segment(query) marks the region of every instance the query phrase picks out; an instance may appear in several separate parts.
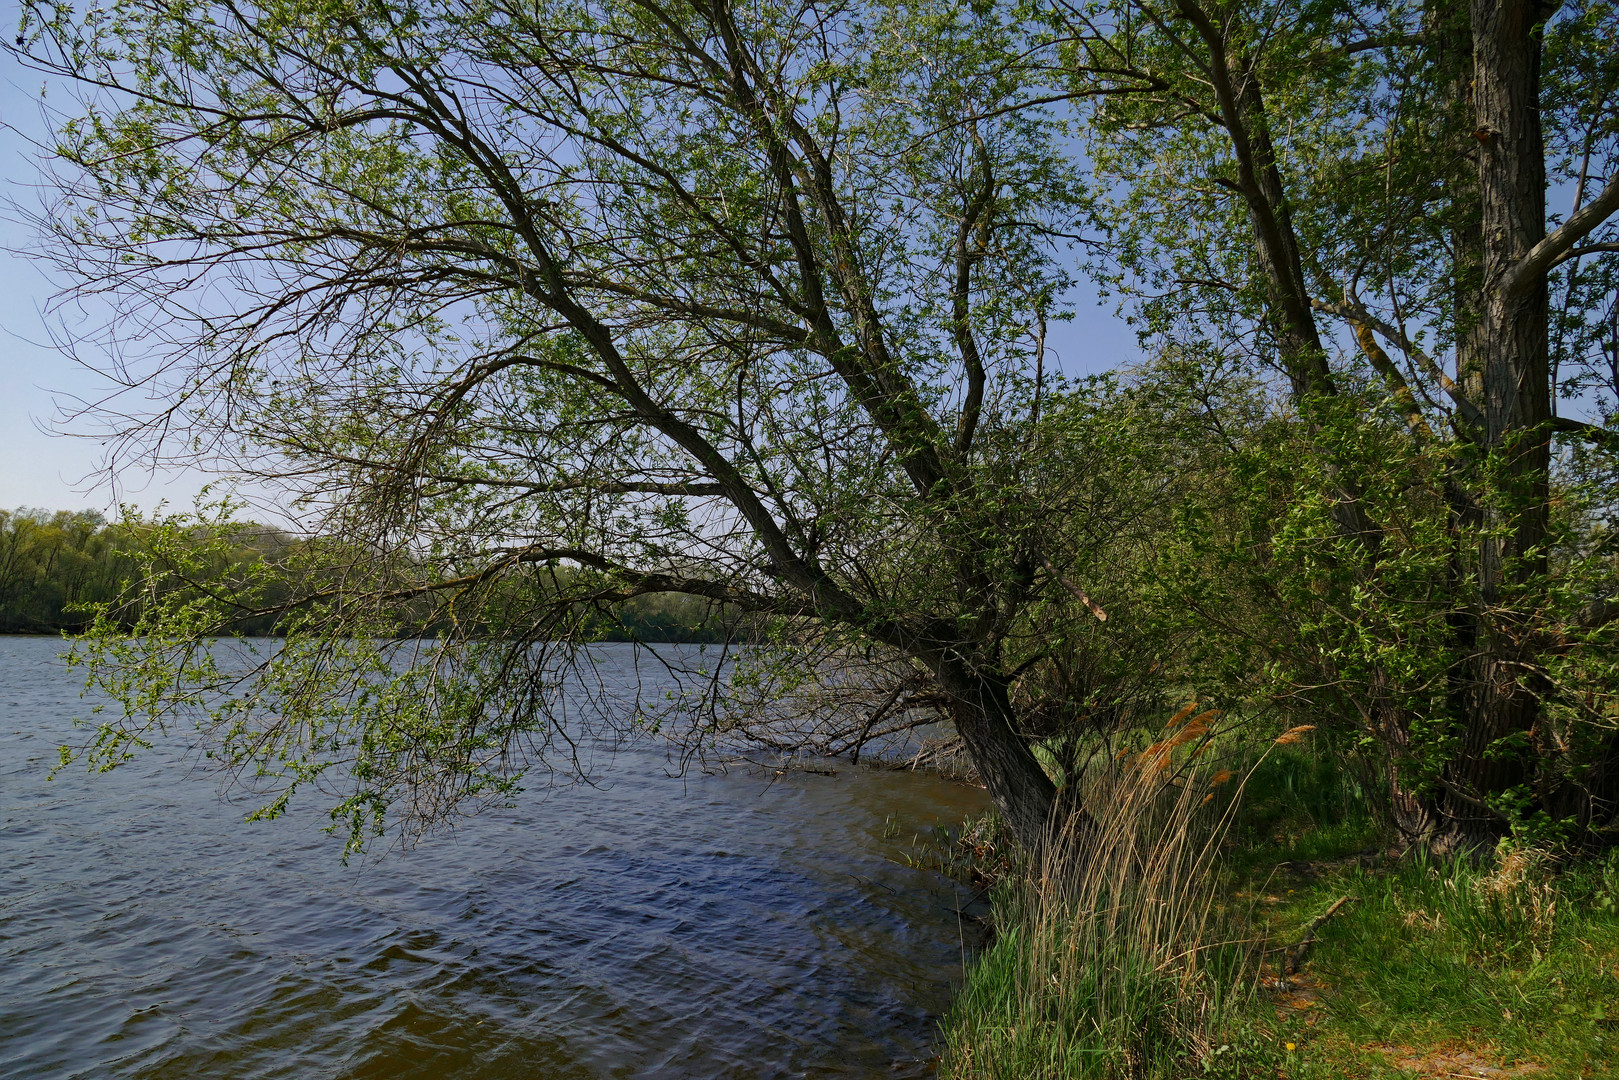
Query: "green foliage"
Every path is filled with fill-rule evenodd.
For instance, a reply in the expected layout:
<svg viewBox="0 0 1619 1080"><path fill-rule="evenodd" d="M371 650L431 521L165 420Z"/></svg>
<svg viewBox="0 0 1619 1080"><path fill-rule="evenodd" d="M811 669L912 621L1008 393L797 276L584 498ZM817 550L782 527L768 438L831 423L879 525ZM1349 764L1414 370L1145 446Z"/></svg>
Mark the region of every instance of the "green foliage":
<svg viewBox="0 0 1619 1080"><path fill-rule="evenodd" d="M390 569L400 603L356 606L337 585L359 557L351 547L321 536L294 540L232 520L233 506L224 502L201 513L127 519L118 529L129 576L108 599L85 605L91 617L67 657L118 710L108 717L101 705L85 742L62 749L59 768L79 761L100 772L121 766L160 735L191 739L206 759L263 800L252 819L278 818L301 791L312 788L331 798L332 829L346 835L349 854L385 832L391 811L408 831L442 823L456 807L507 802L518 790L529 757L558 735L548 710L534 708L532 697L553 702L591 661L590 656L559 658L549 632L572 629L584 643L648 631L653 640L702 638L711 614L647 595L632 612L564 600L556 622L513 644L485 624L467 628L453 601L435 605L430 568L407 558ZM570 574L515 583L553 598L564 593ZM589 737L589 709L575 705L572 738ZM448 648L450 632L484 635ZM505 594L490 598L483 612L515 600Z"/></svg>
<svg viewBox="0 0 1619 1080"><path fill-rule="evenodd" d="M1601 0L1551 10L1543 36L1435 4L1162 4L1100 0L1050 9L1091 172L1088 224L1108 241L1092 248L1088 270L1111 291L1162 360L1151 376L1195 400L1209 385L1248 383L1268 405L1258 416L1212 396L1203 410L1225 438L1202 468L1208 485L1178 508L1174 541L1162 549L1160 613L1188 636L1221 634L1195 656L1232 694L1281 703L1356 738L1388 760L1414 835L1568 837L1613 814L1612 639L1590 605L1613 595L1612 557L1594 555L1592 522L1613 504L1612 478L1593 484L1615 444L1604 430L1552 424L1582 437L1555 466L1545 464L1540 412L1483 421L1485 400L1581 398L1607 417L1618 390L1612 219L1551 276L1552 330L1544 342L1508 344L1486 316L1496 284L1485 280L1485 254L1504 264L1520 257L1479 230L1488 192L1479 116L1492 78L1481 42L1527 33L1545 89L1518 120L1545 136L1547 174L1587 206L1619 162L1619 135L1611 108L1613 5ZM1485 357L1509 354L1525 367L1507 387ZM1537 180L1517 219L1543 216Z"/></svg>
<svg viewBox="0 0 1619 1080"><path fill-rule="evenodd" d="M1370 785L1353 765L1354 758L1341 752L1322 752L1319 748L1287 746L1273 749L1246 772L1240 817L1233 833L1244 844L1289 850L1301 842L1339 844L1345 838L1357 848L1373 835L1380 823L1381 790ZM1321 857L1319 846L1315 852L1295 851L1295 857ZM1316 742L1321 748L1332 745L1323 737Z"/></svg>
<svg viewBox="0 0 1619 1080"><path fill-rule="evenodd" d="M112 525L93 512L0 511L0 632L81 632L94 621L96 609L117 605L141 570L141 547L159 541L154 525L126 508L124 520ZM211 546L207 574L233 585L251 575L245 568L286 548L293 540L276 530L246 523L233 526L221 544ZM228 625L237 633L264 634L274 626L271 617L234 618Z"/></svg>
<svg viewBox="0 0 1619 1080"><path fill-rule="evenodd" d="M945 1022L944 1075L956 1077L1198 1076L1403 1078L1413 1073L1524 1066L1557 1076L1604 1076L1619 1067L1612 1002L1619 999L1619 853L1558 855L1510 841L1485 859L1436 858L1417 848L1393 862L1355 796L1356 782L1331 744L1318 735L1274 748L1245 770L1220 856L1204 877L1184 881L1185 895L1214 897L1209 919L1191 922L1206 981L1192 985L1173 964L1143 962L1150 938L1131 931L1131 914L1153 876L1147 867L1093 904L1063 907L1053 901L1076 891L997 859L983 823L964 833L981 839L938 846L947 856L933 864L971 877L975 867L997 866L993 920L998 935L972 966ZM1285 962L1313 926L1315 937L1298 973L1288 975ZM1181 834L1145 825L1154 852Z"/></svg>
<svg viewBox="0 0 1619 1080"><path fill-rule="evenodd" d="M1549 465L1541 419L1482 420L1488 402L1607 392L1604 329L1615 325L1610 221L1547 282L1561 303L1551 337L1520 348L1485 318L1496 232L1483 233L1482 61L1466 11L1429 4L1232 3L1219 10L1122 0L1050 5L875 0L837 7L443 0L408 5L29 0L17 48L33 63L99 90L55 132L55 195L41 223L73 281L119 298L113 340L163 327L126 382L175 405L122 428L143 449L279 477L318 535L272 569L223 570L224 552L166 550L142 569L158 598L125 619L179 658L236 618L271 618L339 728L304 728L323 749L386 736L387 718L344 697L388 667L347 642L425 632L442 638L434 688L462 719L410 737L458 777L451 741L546 732L557 684L527 657L532 646L572 666L603 636L667 636L676 620L717 641L755 640L740 680L683 700L699 744L733 738L858 754L874 729L893 735L948 714L1001 767L983 772L1025 840L1096 745L1140 727L1182 693L1304 716L1380 769L1412 831L1440 844L1574 837L1607 827L1619 802L1612 624L1597 618L1614 597L1612 432L1557 424L1582 440ZM1591 0L1560 10L1538 37L1546 90L1521 119L1545 130L1549 176L1585 189L1614 174L1612 4ZM1154 362L1126 375L1080 382L1049 372L1046 339L1086 272L1139 328ZM185 707L253 692L197 666L198 685L166 681L149 658L108 651L89 660L142 672ZM1542 214L1538 181L1518 214Z"/></svg>
<svg viewBox="0 0 1619 1080"><path fill-rule="evenodd" d="M120 88L59 125L48 230L76 282L117 293L136 317L108 330L161 325L164 342L130 384L184 389L183 424L136 422L125 434L158 457L217 454L281 478L321 539L285 603L289 656L359 663L338 640L420 625L466 656L442 670L475 673L484 641L506 641L510 667L530 670L521 650L544 640L581 648L625 626L661 631L642 597L677 592L715 613L713 637L794 636L980 685L990 733L1027 780L1040 775L1006 720L1009 674L1032 650L1019 619L1034 604L1052 621L1078 606L1050 571L1087 539L1067 529L1098 491L1072 470L1040 468L1065 434L1048 407L1067 382L1043 367L1046 322L1065 317L1071 223L1086 198L1064 125L1029 81L1029 55L1050 53L1039 26L1005 5L874 2L823 12L769 2L738 7L446 0L404 8L272 0L248 6L115 0L84 6L39 0L25 8L19 50L68 79ZM540 691L488 700L496 730L528 731L552 705ZM146 625L155 641L193 638L218 610L203 596Z"/></svg>

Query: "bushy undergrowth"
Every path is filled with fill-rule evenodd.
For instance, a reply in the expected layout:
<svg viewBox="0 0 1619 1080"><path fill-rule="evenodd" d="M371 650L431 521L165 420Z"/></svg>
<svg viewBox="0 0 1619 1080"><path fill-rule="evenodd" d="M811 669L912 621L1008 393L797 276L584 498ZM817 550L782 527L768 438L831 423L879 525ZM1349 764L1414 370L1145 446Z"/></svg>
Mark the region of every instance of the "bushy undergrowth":
<svg viewBox="0 0 1619 1080"><path fill-rule="evenodd" d="M1330 746L1289 744L1248 756L1244 777L1216 785L1229 771L1192 763L1161 773L1150 753L1125 756L1085 781L1082 803L1091 815L1052 843L1036 867L1008 861L991 822L970 829L945 870L992 866L1002 875L993 893L998 937L973 967L944 1025L943 1076L956 1080L1197 1077L1396 1078L1478 1075L1619 1077L1619 855L1556 854L1506 842L1491 858L1439 860L1389 850L1362 780ZM1300 972L1287 965L1307 932L1314 938Z"/></svg>

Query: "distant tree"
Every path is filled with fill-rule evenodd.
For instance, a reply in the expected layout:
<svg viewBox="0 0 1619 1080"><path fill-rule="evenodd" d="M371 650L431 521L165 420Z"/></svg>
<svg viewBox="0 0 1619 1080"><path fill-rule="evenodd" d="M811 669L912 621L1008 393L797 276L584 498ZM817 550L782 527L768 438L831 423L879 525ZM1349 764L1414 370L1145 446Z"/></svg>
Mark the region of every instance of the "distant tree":
<svg viewBox="0 0 1619 1080"><path fill-rule="evenodd" d="M118 589L121 571L127 573L133 567L120 559L105 521L99 513L17 509L11 513L0 511L0 631L50 632L87 623L89 614L78 606L110 598Z"/></svg>
<svg viewBox="0 0 1619 1080"><path fill-rule="evenodd" d="M27 527L26 519L19 521L23 516L22 512L13 513L0 510L0 601L9 600L23 579L24 559L27 547L22 535Z"/></svg>
<svg viewBox="0 0 1619 1080"><path fill-rule="evenodd" d="M0 511L0 609L8 609L32 587L37 576L36 536L38 525L37 515L20 509L14 512Z"/></svg>

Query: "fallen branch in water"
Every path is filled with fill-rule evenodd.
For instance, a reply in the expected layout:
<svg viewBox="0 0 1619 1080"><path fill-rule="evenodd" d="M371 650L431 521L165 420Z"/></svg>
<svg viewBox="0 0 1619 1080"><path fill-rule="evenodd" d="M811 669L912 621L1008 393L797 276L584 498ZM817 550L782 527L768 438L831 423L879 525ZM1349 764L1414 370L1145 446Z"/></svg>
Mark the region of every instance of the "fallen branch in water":
<svg viewBox="0 0 1619 1080"><path fill-rule="evenodd" d="M801 773L824 776L835 777L839 774L837 769L822 768L806 765L799 765L784 761L777 764L772 764L758 761L745 755L741 755L738 760L754 766L776 777L780 777L795 773Z"/></svg>

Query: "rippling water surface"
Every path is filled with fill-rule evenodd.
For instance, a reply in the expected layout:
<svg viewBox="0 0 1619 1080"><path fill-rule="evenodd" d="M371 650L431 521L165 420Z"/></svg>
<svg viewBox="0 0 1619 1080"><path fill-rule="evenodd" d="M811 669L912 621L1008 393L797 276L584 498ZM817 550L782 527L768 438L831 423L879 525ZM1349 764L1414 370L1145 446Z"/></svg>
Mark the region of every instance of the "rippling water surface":
<svg viewBox="0 0 1619 1080"><path fill-rule="evenodd" d="M0 639L0 1077L37 1079L74 1077L379 1077L464 1078L905 1076L926 1073L937 1017L961 971L960 889L898 861L915 834L983 808L981 791L929 777L840 768L836 777L797 774L770 784L756 774L670 778L660 751L622 752L601 787L528 794L515 809L472 818L451 835L347 869L313 815L258 825L161 749L112 774L92 777L77 769L45 781L58 745L75 739L72 720L89 712L52 639Z"/></svg>

